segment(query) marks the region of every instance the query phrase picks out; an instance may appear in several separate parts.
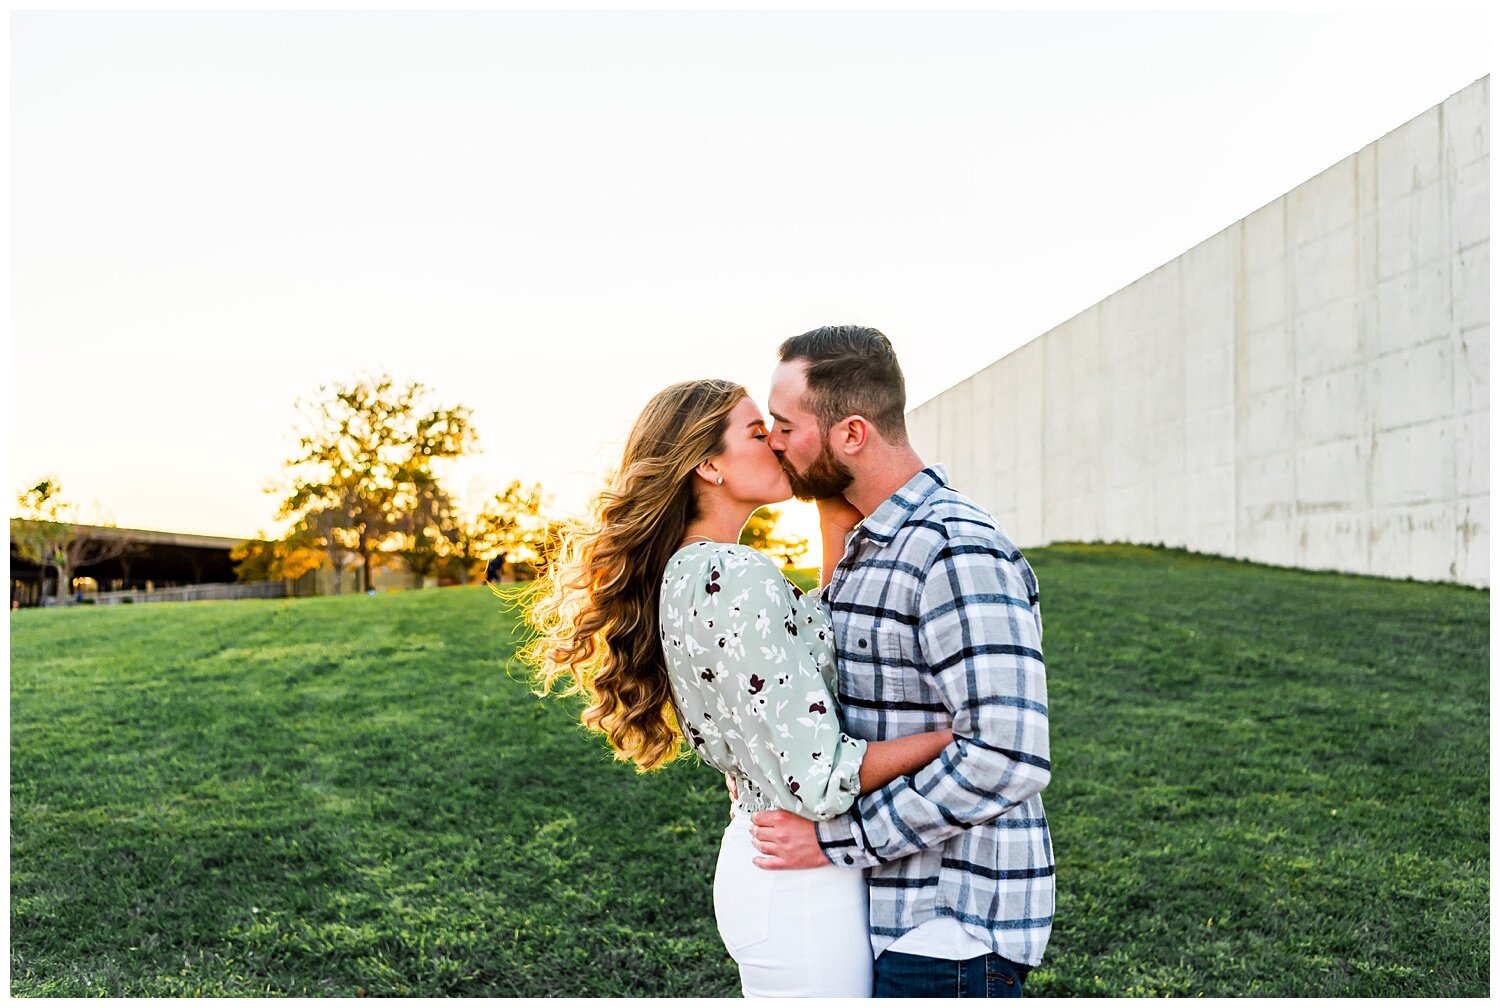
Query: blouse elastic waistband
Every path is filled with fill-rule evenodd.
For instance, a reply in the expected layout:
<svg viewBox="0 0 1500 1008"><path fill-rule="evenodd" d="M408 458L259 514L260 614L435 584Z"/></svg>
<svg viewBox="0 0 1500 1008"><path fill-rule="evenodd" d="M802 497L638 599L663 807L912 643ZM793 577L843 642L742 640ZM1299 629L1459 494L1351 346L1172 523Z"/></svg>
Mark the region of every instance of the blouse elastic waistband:
<svg viewBox="0 0 1500 1008"><path fill-rule="evenodd" d="M756 812L769 811L779 807L773 802L765 798L749 795L745 795L733 804L735 814L748 816Z"/></svg>

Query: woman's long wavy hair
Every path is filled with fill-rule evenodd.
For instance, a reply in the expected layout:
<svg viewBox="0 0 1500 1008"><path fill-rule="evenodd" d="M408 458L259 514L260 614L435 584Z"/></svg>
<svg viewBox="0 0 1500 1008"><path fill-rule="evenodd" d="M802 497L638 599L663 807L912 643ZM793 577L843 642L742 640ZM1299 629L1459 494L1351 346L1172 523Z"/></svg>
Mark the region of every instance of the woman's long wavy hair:
<svg viewBox="0 0 1500 1008"><path fill-rule="evenodd" d="M680 755L681 741L657 624L660 584L668 559L678 548L697 512L694 469L722 449L730 412L748 394L742 386L724 380L698 380L673 385L652 397L630 431L618 475L595 499L589 520L565 530L557 557L537 583L526 605L525 620L537 635L522 653L537 670L540 693L585 694L589 704L582 714L583 725L606 735L618 759L635 762L642 772L660 767Z"/></svg>

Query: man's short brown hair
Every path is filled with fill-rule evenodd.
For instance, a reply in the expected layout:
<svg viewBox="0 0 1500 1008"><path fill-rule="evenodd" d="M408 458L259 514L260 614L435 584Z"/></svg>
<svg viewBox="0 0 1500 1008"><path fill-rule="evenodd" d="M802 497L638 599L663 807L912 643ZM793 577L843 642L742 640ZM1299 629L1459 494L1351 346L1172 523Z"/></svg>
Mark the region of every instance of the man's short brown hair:
<svg viewBox="0 0 1500 1008"><path fill-rule="evenodd" d="M872 423L890 444L906 445L904 377L889 339L876 329L857 325L824 326L784 341L779 350L780 361L806 360L807 395L803 406L816 416L822 434L846 417L858 414Z"/></svg>

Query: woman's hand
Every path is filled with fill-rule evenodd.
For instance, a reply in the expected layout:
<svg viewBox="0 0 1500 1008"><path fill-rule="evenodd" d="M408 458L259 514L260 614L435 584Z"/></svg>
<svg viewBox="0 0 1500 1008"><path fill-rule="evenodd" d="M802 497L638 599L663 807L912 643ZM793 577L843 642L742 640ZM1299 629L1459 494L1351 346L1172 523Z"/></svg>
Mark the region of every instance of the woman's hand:
<svg viewBox="0 0 1500 1008"><path fill-rule="evenodd" d="M820 498L816 502L819 514L820 525L848 532L866 517L846 499L842 493L829 498Z"/></svg>
<svg viewBox="0 0 1500 1008"><path fill-rule="evenodd" d="M847 534L865 518L841 493L832 497L818 499L816 503L818 508L823 559L820 581L821 586L831 583L833 573L843 555Z"/></svg>

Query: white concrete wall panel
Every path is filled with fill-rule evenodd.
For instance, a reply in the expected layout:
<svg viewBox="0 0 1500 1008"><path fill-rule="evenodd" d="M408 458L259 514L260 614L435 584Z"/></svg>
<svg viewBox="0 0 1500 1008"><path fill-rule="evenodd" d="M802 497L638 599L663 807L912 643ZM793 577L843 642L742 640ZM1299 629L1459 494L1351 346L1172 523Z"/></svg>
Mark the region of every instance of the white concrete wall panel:
<svg viewBox="0 0 1500 1008"><path fill-rule="evenodd" d="M912 412L907 420L919 452L947 462L955 483L990 509L1022 546L1068 540L1160 543L1280 565L1488 585L1489 83L1486 77Z"/></svg>

